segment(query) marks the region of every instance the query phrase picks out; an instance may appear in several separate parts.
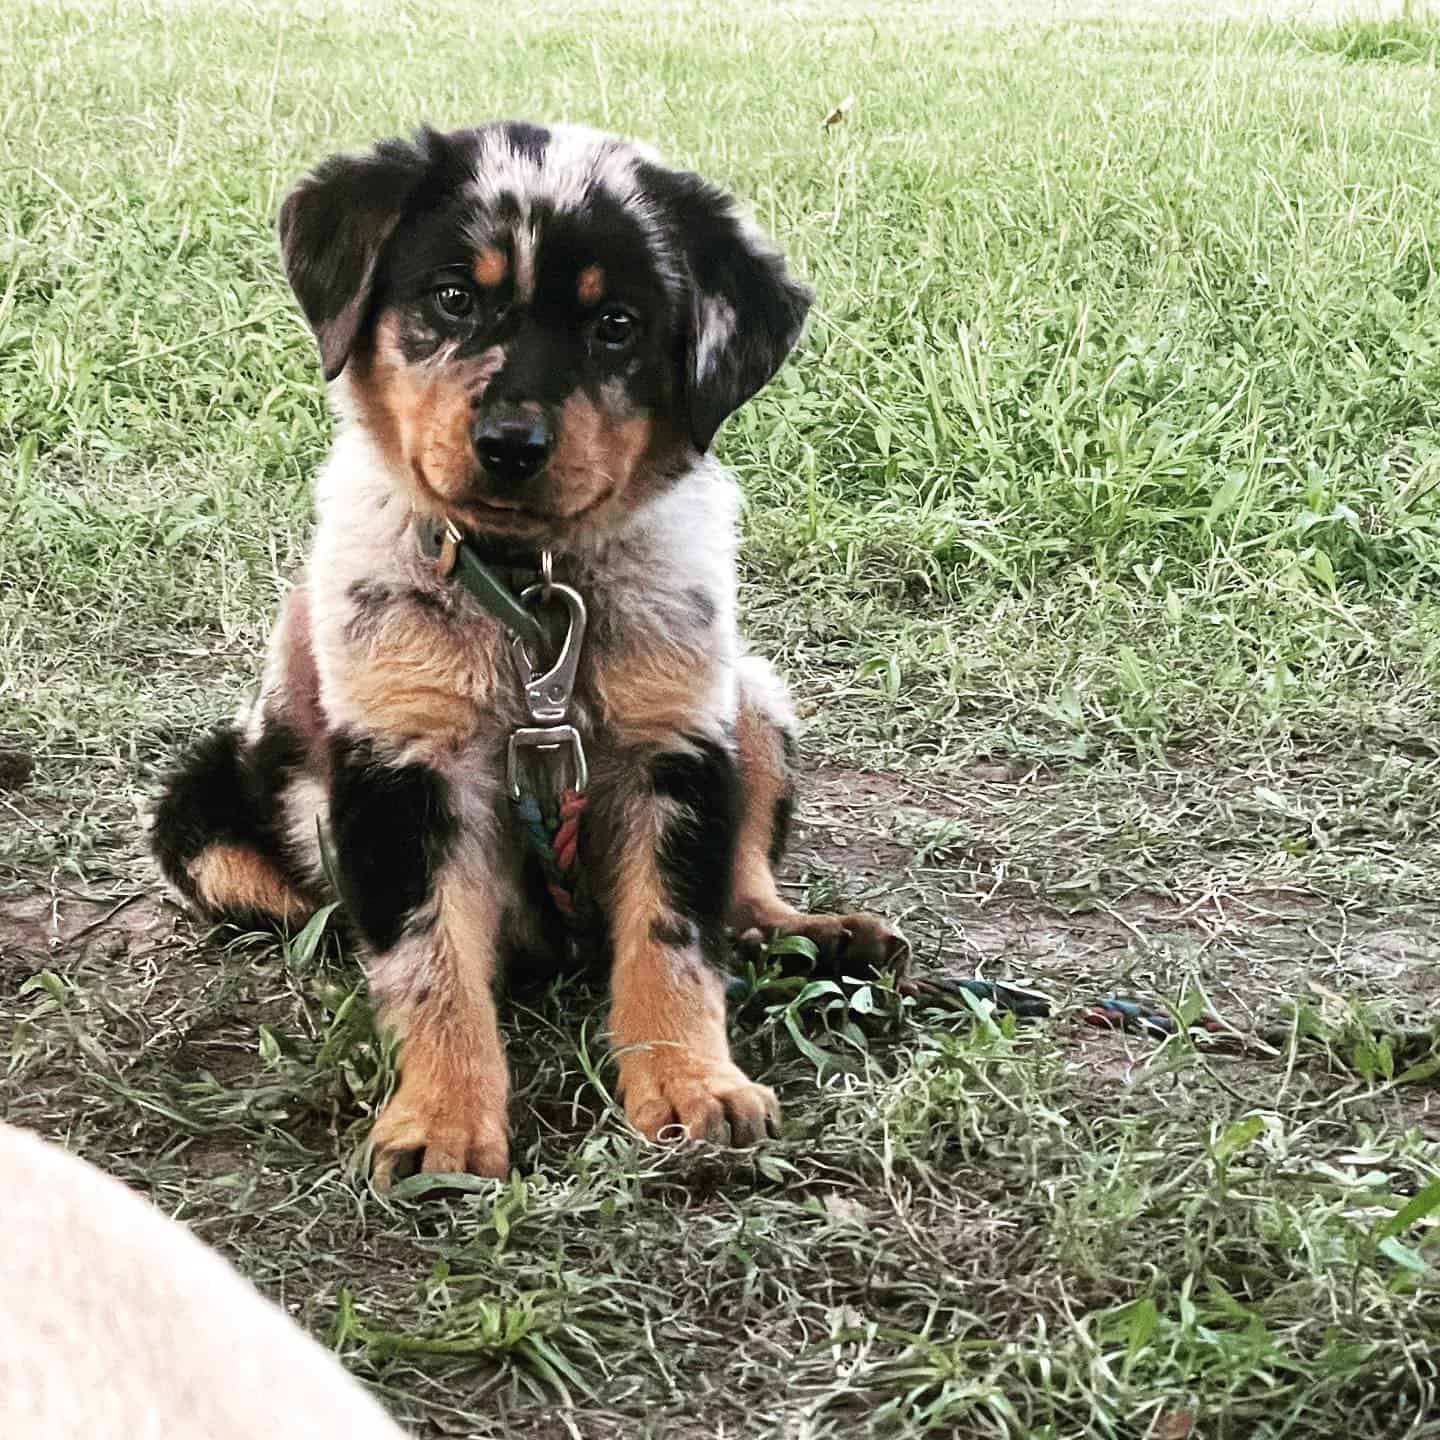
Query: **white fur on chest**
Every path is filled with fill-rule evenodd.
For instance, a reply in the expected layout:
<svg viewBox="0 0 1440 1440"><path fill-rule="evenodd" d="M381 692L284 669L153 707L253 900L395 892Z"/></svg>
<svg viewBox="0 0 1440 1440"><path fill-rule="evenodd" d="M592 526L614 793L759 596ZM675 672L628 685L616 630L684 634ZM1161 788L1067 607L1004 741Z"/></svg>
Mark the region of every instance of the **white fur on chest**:
<svg viewBox="0 0 1440 1440"><path fill-rule="evenodd" d="M411 524L410 507L362 430L353 424L343 428L317 484L318 525L308 571L321 705L332 728L363 732L371 728L363 700L365 665L413 662L417 676L426 674L426 655L399 656L364 647L383 647L398 635L406 647L434 650L433 675L476 707L476 744L487 746L527 719L501 624L421 554ZM639 654L652 664L671 667L679 683L693 687L697 707L723 725L733 719L735 705L737 492L732 476L707 456L656 498L625 518L622 528L582 540L554 557L556 578L575 585L587 605L589 622L576 691L576 724L593 732L597 706L588 703ZM357 634L357 592L389 592L418 609L408 626L380 630L367 640ZM625 737L603 735L600 741L623 743Z"/></svg>

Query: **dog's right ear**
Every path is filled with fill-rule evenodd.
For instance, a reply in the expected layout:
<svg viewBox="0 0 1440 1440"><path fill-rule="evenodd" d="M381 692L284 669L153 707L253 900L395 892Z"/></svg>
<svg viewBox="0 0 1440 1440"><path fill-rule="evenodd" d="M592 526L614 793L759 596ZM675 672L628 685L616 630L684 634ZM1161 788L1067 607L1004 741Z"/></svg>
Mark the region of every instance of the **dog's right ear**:
<svg viewBox="0 0 1440 1440"><path fill-rule="evenodd" d="M415 144L400 140L382 141L367 153L338 155L327 159L293 188L283 203L278 220L279 239L286 275L317 341L327 382L342 372L368 313L381 251L433 169L444 138L432 131L422 131Z"/></svg>

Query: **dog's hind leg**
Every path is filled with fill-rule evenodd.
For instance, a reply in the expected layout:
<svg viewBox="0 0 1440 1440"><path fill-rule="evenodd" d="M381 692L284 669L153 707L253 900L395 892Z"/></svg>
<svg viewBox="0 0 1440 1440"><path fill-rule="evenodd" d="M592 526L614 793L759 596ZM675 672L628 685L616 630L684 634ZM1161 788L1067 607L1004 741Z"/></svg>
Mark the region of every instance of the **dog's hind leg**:
<svg viewBox="0 0 1440 1440"><path fill-rule="evenodd" d="M314 909L319 863L315 819L322 788L309 772L319 724L305 590L299 586L289 594L273 637L265 684L248 724L221 726L196 745L167 778L154 813L150 836L151 848L167 881L205 917L293 926L303 922Z"/></svg>
<svg viewBox="0 0 1440 1440"><path fill-rule="evenodd" d="M903 936L881 918L863 913L844 915L808 914L798 910L781 897L774 875L784 852L794 806L797 750L794 713L785 686L768 663L753 656L740 661L736 740L741 786L741 813L732 890L731 928L742 944L753 944L774 935L806 937L817 947L819 968L828 972L864 976L900 964L909 950Z"/></svg>
<svg viewBox="0 0 1440 1440"><path fill-rule="evenodd" d="M284 794L299 777L302 752L292 733L271 728L253 745L234 727L220 727L193 748L167 780L151 828L151 845L165 878L206 918L292 925L303 923L315 906L304 881L287 855L281 824Z"/></svg>

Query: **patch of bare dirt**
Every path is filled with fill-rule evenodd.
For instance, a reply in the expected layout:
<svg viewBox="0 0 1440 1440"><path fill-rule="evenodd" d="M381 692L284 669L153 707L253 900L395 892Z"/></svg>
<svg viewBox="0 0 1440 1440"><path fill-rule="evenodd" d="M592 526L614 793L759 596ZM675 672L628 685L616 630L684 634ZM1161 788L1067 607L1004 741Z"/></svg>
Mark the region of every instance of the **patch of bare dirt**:
<svg viewBox="0 0 1440 1440"><path fill-rule="evenodd" d="M24 892L0 897L0 989L11 989L40 968L92 948L108 953L135 956L158 949L174 932L178 912L157 897L140 891L113 897L83 897L61 891L50 893Z"/></svg>
<svg viewBox="0 0 1440 1440"><path fill-rule="evenodd" d="M912 940L917 971L1030 982L1065 1005L1117 994L1162 1000L1198 983L1219 1012L1237 1026L1275 1023L1294 1002L1336 992L1385 1007L1402 1023L1419 1027L1440 1017L1440 908L1382 914L1300 889L1271 888L1178 895L1139 883L1118 893L1079 888L1073 896L1043 895L1033 883L1013 881L1005 853L988 854L981 865L964 845L927 852L902 838L927 822L962 822L983 835L987 792L1015 790L1036 778L1001 766L976 766L973 790L943 789L893 773L822 766L807 778L792 851L785 867L786 887L797 900L814 891L817 878L838 882L847 900L895 918Z"/></svg>

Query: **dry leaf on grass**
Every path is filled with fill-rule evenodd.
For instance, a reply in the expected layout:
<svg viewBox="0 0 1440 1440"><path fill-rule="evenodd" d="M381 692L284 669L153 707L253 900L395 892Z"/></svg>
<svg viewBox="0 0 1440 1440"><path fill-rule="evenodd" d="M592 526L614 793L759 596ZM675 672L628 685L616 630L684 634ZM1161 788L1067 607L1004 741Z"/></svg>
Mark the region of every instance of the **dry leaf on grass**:
<svg viewBox="0 0 1440 1440"><path fill-rule="evenodd" d="M1194 1415L1188 1411L1173 1411L1160 1416L1151 1434L1152 1440L1186 1440L1194 1432Z"/></svg>

